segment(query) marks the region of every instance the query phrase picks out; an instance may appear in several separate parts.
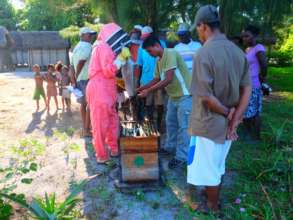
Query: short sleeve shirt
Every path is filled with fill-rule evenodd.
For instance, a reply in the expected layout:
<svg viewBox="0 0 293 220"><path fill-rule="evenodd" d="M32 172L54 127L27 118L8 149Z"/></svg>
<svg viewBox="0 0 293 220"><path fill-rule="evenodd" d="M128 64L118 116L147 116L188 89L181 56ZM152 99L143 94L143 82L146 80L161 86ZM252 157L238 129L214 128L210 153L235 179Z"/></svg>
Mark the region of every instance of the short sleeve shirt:
<svg viewBox="0 0 293 220"><path fill-rule="evenodd" d="M92 45L89 43L84 41L80 41L76 46L73 51L72 56L72 63L71 63L74 67L75 71L80 60L86 60L86 61L77 79L77 81L83 80L87 80L89 79L88 74L88 70L89 62L91 55L92 49Z"/></svg>
<svg viewBox="0 0 293 220"><path fill-rule="evenodd" d="M170 70L174 69L174 77L172 81L165 89L171 99L177 99L183 96L190 95L190 91L189 91L191 79L191 76L185 63L179 53L173 49L164 49L164 52L162 58L157 60L155 72L155 77L159 78L163 81L165 79L165 75L168 70Z"/></svg>
<svg viewBox="0 0 293 220"><path fill-rule="evenodd" d="M140 83L142 86L147 84L154 79L154 72L156 60L156 58L149 55L147 51L142 48L142 46L140 46L138 50L137 65L141 66L142 69Z"/></svg>
<svg viewBox="0 0 293 220"><path fill-rule="evenodd" d="M225 35L220 34L210 39L199 49L194 58L191 87L191 92L193 96L192 112L190 118L190 127L191 135L196 136L201 136L209 139L217 143L224 143L226 139L227 133L228 121L226 117L211 111L207 107L203 105L201 98L203 96L207 96L214 95L221 103L227 107L233 107L238 104L240 97L240 89L241 87L250 85L249 66L244 53L233 43L226 38Z"/></svg>
<svg viewBox="0 0 293 220"><path fill-rule="evenodd" d="M248 61L249 65L250 75L253 88L260 88L261 86L259 78L260 66L259 62L257 58L257 53L261 52L265 52L265 49L263 45L259 44L256 45L256 46L249 48L246 51L246 57Z"/></svg>
<svg viewBox="0 0 293 220"><path fill-rule="evenodd" d="M195 53L201 46L202 45L198 42L194 41L191 40L188 44L181 43L177 44L174 48L182 57L184 61L187 66L190 73L191 75L192 69L193 57Z"/></svg>
<svg viewBox="0 0 293 220"><path fill-rule="evenodd" d="M141 76L140 83L142 86L147 84L151 81L153 80L154 76L155 67L157 58L154 57L150 55L149 54L147 51L142 48L142 44L138 49L137 64L138 65L142 67L142 71ZM166 47L166 43L164 41L160 41L161 44L164 49Z"/></svg>

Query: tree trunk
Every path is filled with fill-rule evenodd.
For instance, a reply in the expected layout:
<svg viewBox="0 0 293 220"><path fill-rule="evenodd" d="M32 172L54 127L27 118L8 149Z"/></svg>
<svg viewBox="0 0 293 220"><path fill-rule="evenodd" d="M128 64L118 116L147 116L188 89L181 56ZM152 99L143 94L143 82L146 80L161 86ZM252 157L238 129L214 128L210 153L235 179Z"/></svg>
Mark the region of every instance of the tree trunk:
<svg viewBox="0 0 293 220"><path fill-rule="evenodd" d="M158 31L158 27L157 16L158 15L157 8L157 0L152 0L151 13L150 19L150 23L152 27L155 30L153 31Z"/></svg>

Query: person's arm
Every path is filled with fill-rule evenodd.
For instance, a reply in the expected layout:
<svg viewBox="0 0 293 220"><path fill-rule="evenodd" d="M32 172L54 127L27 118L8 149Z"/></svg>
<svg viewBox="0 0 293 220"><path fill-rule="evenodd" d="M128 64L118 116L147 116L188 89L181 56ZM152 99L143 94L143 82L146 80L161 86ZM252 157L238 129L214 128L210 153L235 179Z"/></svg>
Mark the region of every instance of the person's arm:
<svg viewBox="0 0 293 220"><path fill-rule="evenodd" d="M48 81L48 73L43 73L42 75L43 81L44 79L47 83Z"/></svg>
<svg viewBox="0 0 293 220"><path fill-rule="evenodd" d="M207 107L210 111L221 115L225 117L229 116L230 109L226 106L221 103L213 94L213 88L214 78L213 73L209 70L211 70L210 65L204 57L199 56L194 59L193 68L193 76L191 88L191 92L197 95L200 99L203 105Z"/></svg>
<svg viewBox="0 0 293 220"><path fill-rule="evenodd" d="M136 92L138 92L138 93L144 90L148 89L153 86L159 82L160 82L160 78L156 77L154 79L147 84L138 88L137 90L136 88Z"/></svg>
<svg viewBox="0 0 293 220"><path fill-rule="evenodd" d="M163 80L161 80L158 78L157 77L146 86L145 87L139 94L140 97L145 97L151 92L161 89L165 88L168 85L172 82L174 75L174 69L170 69L172 70L168 70L165 74L165 79Z"/></svg>
<svg viewBox="0 0 293 220"><path fill-rule="evenodd" d="M227 134L227 138L230 140L236 140L238 137L237 132L237 128L240 123L241 123L243 116L244 113L248 105L250 99L251 91L251 81L249 71L249 65L246 59L245 60L244 70L243 72L240 83L239 88L240 86L240 94L239 101L232 116L229 120L229 124Z"/></svg>
<svg viewBox="0 0 293 220"><path fill-rule="evenodd" d="M74 66L72 65L70 65L70 73L71 83L75 88L77 84L75 74Z"/></svg>
<svg viewBox="0 0 293 220"><path fill-rule="evenodd" d="M137 86L140 87L140 83L142 75L143 63L143 54L144 52L142 48L140 47L139 46L138 51L137 57L134 73L136 81L137 79L136 83L137 81Z"/></svg>
<svg viewBox="0 0 293 220"><path fill-rule="evenodd" d="M215 96L211 95L209 96L200 96L202 102L204 106L205 106L212 112L222 115L226 117L229 115L230 111L230 109L222 104Z"/></svg>
<svg viewBox="0 0 293 220"><path fill-rule="evenodd" d="M230 120L228 129L227 138L230 140L235 140L238 138L237 133L237 128L241 122L243 117L244 112L245 112L249 102L251 93L251 87L252 86L248 85L240 88L240 98L239 103L236 107L231 120Z"/></svg>
<svg viewBox="0 0 293 220"><path fill-rule="evenodd" d="M264 51L260 51L256 53L256 56L259 62L260 66L260 71L259 78L261 83L265 82L266 81L267 69L267 63L266 56Z"/></svg>
<svg viewBox="0 0 293 220"><path fill-rule="evenodd" d="M51 73L48 72L47 75L48 82L50 80L54 80L51 74Z"/></svg>
<svg viewBox="0 0 293 220"><path fill-rule="evenodd" d="M136 84L138 88L140 85L141 76L142 70L142 66L138 65L135 65L134 72L135 80L137 84Z"/></svg>
<svg viewBox="0 0 293 220"><path fill-rule="evenodd" d="M87 60L79 60L79 61L76 68L75 77L77 79L79 75Z"/></svg>
<svg viewBox="0 0 293 220"><path fill-rule="evenodd" d="M54 77L52 74L51 78L55 83L58 82L57 76L55 75Z"/></svg>
<svg viewBox="0 0 293 220"><path fill-rule="evenodd" d="M48 80L50 80L54 82L55 84L57 82L57 78L52 75L52 73L48 73L47 76L48 74Z"/></svg>

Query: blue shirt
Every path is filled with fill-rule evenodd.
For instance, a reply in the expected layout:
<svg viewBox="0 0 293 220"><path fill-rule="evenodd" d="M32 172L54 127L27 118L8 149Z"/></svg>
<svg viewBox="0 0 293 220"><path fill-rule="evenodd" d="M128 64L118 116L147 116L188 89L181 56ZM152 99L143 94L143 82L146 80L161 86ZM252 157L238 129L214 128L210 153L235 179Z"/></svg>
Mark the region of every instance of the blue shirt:
<svg viewBox="0 0 293 220"><path fill-rule="evenodd" d="M140 83L141 85L142 86L147 84L154 79L154 75L157 58L156 57L152 57L147 51L142 48L142 45L141 45L138 50L137 65L141 66L142 68ZM164 48L166 48L166 44L164 41L160 40L161 46Z"/></svg>

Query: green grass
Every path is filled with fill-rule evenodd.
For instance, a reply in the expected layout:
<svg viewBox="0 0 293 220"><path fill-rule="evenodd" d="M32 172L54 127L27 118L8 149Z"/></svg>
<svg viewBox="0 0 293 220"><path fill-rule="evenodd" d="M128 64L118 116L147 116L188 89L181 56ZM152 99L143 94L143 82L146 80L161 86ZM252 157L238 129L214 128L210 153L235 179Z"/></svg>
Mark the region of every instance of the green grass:
<svg viewBox="0 0 293 220"><path fill-rule="evenodd" d="M262 142L255 144L251 144L239 141L234 143L228 161L228 168L236 171L237 175L235 184L232 189L224 189L223 196L227 203L225 210L225 216L229 219L241 219L245 220L254 219L263 219L267 220L274 219L289 219L293 211L293 195L292 191L293 175L293 139L293 67L288 67L284 68L269 68L268 81L273 88L274 93L271 97L264 99L262 118L263 123ZM233 203L237 197L241 200L240 204Z"/></svg>
<svg viewBox="0 0 293 220"><path fill-rule="evenodd" d="M268 83L272 85L274 90L278 91L293 92L293 67L282 67L284 68L276 67L270 67L268 73ZM292 93L291 96L293 95Z"/></svg>

